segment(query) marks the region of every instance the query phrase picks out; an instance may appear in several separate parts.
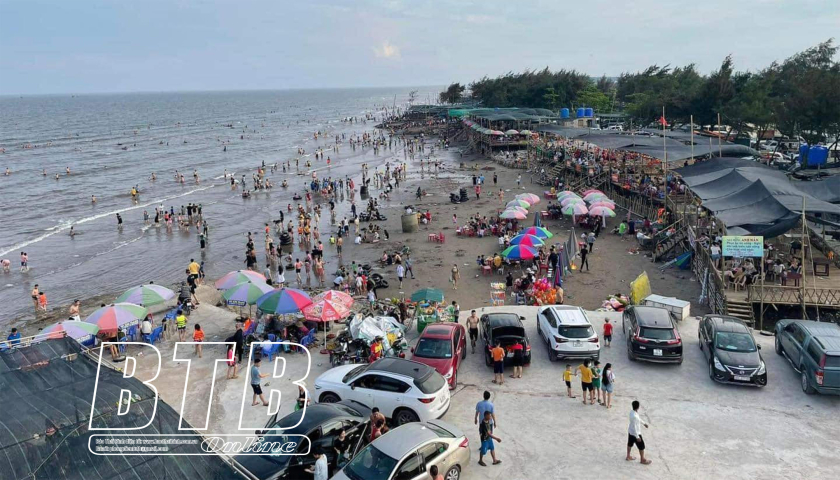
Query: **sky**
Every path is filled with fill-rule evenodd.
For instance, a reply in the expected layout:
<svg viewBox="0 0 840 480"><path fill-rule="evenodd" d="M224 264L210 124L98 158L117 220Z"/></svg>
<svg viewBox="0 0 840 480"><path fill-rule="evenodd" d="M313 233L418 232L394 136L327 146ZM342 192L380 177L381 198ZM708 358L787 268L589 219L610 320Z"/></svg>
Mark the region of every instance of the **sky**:
<svg viewBox="0 0 840 480"><path fill-rule="evenodd" d="M442 85L530 69L574 69L595 76L642 70L652 64L677 66L695 63L703 73L715 70L727 54L732 54L738 70L757 70L840 33L840 0L637 0L626 2L615 0L449 0L0 0L0 95L158 91L232 90Z"/></svg>

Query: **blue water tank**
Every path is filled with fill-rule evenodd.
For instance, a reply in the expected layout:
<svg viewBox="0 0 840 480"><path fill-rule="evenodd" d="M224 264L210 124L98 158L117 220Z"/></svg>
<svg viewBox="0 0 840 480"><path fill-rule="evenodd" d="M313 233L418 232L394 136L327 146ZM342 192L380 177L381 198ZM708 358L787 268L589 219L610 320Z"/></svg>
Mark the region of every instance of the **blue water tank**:
<svg viewBox="0 0 840 480"><path fill-rule="evenodd" d="M807 165L807 161L809 154L809 145L804 143L802 143L799 147L799 162L803 165Z"/></svg>
<svg viewBox="0 0 840 480"><path fill-rule="evenodd" d="M592 108L586 108L585 111L585 117L594 117L594 112Z"/></svg>
<svg viewBox="0 0 840 480"><path fill-rule="evenodd" d="M570 116L570 112L569 108L562 108L560 112L560 115L562 119L568 119Z"/></svg>
<svg viewBox="0 0 840 480"><path fill-rule="evenodd" d="M585 109L583 108L577 108L576 111L576 117L579 118L583 118L585 115Z"/></svg>
<svg viewBox="0 0 840 480"><path fill-rule="evenodd" d="M818 165L824 165L827 163L828 153L828 148L824 146L818 145L816 146L811 146L809 152L807 165L817 166Z"/></svg>

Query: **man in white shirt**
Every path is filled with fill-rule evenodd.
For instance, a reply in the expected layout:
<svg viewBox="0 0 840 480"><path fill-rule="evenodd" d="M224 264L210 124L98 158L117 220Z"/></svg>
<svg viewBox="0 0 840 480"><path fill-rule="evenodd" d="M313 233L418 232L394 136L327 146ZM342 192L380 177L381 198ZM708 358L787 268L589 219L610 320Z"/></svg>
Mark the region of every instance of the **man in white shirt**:
<svg viewBox="0 0 840 480"><path fill-rule="evenodd" d="M305 470L309 473L313 473L314 477L313 476L314 480L328 480L328 465L326 457L320 450L314 452L313 456L317 459L315 463L311 468Z"/></svg>
<svg viewBox="0 0 840 480"><path fill-rule="evenodd" d="M626 460L629 461L635 460L635 457L631 456L631 451L634 444L638 448L640 455L640 463L647 465L651 464L651 460L645 458L645 445L641 433L641 425L648 429L648 424L642 421L638 413L640 405L639 401L634 400L632 403L632 410L629 416L628 438Z"/></svg>

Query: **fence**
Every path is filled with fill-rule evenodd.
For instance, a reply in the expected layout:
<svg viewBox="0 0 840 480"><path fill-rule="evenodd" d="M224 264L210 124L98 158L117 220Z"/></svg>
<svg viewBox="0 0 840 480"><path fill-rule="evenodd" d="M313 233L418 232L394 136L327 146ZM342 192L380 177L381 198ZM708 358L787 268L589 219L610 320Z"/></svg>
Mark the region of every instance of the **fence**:
<svg viewBox="0 0 840 480"><path fill-rule="evenodd" d="M711 309L712 313L723 314L727 313L726 305L725 284L713 262L708 251L698 242L694 243L694 254L692 258L692 271L701 283L701 296L700 301L705 304ZM688 226L689 236L695 235L691 226Z"/></svg>

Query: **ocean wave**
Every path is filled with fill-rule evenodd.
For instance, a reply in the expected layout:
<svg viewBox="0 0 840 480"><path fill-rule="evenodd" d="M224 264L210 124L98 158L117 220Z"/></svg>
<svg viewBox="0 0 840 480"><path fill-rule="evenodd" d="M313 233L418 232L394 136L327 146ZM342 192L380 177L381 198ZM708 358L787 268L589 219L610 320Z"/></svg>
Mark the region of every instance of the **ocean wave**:
<svg viewBox="0 0 840 480"><path fill-rule="evenodd" d="M110 216L155 205L177 198L186 196L193 193L213 188L216 184L212 184L201 187L177 194L152 200L148 202L124 208L109 211L76 220L63 221L57 225L44 230L48 232L39 236L16 244L8 247L4 247L0 253L0 257L4 256L10 253L18 251L28 246L39 242L56 234L68 229L72 226L86 223Z"/></svg>

